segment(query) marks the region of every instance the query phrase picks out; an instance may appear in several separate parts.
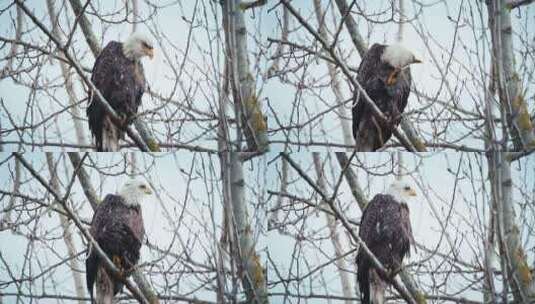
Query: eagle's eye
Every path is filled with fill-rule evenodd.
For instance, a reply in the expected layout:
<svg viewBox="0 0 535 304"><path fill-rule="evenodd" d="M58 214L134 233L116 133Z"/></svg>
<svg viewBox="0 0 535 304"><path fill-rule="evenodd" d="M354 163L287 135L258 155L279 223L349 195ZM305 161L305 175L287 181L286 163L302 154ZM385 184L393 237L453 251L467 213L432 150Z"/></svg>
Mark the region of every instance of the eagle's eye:
<svg viewBox="0 0 535 304"><path fill-rule="evenodd" d="M139 188L142 189L146 189L147 188L146 185L140 185Z"/></svg>
<svg viewBox="0 0 535 304"><path fill-rule="evenodd" d="M409 186L405 186L404 189L405 191L409 191L410 189L410 187Z"/></svg>

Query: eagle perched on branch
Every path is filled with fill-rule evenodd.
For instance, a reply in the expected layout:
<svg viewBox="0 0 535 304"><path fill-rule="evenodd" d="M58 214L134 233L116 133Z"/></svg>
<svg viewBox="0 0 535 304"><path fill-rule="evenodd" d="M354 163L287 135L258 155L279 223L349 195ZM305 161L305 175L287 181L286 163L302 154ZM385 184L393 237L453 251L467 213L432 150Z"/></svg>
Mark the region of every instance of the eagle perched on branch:
<svg viewBox="0 0 535 304"><path fill-rule="evenodd" d="M364 152L375 151L383 146L392 136L392 130L401 122L401 115L406 107L410 91L411 77L409 65L421 62L409 51L399 44L390 45L374 44L363 57L358 70L357 80L369 96L390 122L382 123L377 119L368 105L363 94L358 93L359 98L355 102L352 109L353 125L353 134L356 144L356 150Z"/></svg>
<svg viewBox="0 0 535 304"><path fill-rule="evenodd" d="M383 277L376 271L373 263L363 250L359 250L356 260L357 266L357 276L362 304L382 304L384 300L384 294L386 283L394 278L397 273L401 271L402 261L406 254L410 254L410 246L415 244L411 226L408 207L405 201L412 196L416 196L415 190L407 183L403 181L396 181L389 188L386 194L377 194L368 204L363 212L359 233L360 237L389 273L389 277ZM370 290L371 289L372 300L370 303Z"/></svg>
<svg viewBox="0 0 535 304"><path fill-rule="evenodd" d="M129 180L122 188L118 195L108 194L98 206L91 221L90 233L103 251L112 261L117 268L126 276L130 274L140 257L140 252L145 232L140 204L144 196L152 193L148 185L140 181ZM122 282L114 279L112 275L107 272L106 268L102 265L98 253L91 245L88 250L88 256L86 260L86 280L89 293L93 304L93 286L96 282L97 304L111 304L114 295L118 293L123 287Z"/></svg>
<svg viewBox="0 0 535 304"><path fill-rule="evenodd" d="M143 67L140 60L145 56L153 58L154 48L150 38L140 33L134 33L123 43L113 41L109 42L96 59L92 72L91 81L120 117L121 122L114 123L106 113L105 109L98 97L91 89L89 93L89 105L86 111L90 129L95 140L97 151L119 151L119 140L124 138L124 128L129 125L137 113L146 85Z"/></svg>

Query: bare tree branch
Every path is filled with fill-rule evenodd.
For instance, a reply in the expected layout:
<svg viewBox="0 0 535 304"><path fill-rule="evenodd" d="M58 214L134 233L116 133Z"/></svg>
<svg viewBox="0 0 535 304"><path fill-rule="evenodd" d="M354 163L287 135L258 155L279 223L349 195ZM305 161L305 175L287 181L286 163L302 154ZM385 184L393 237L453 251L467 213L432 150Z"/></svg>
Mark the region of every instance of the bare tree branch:
<svg viewBox="0 0 535 304"><path fill-rule="evenodd" d="M515 8L525 5L528 5L534 2L535 2L535 0L508 0L507 3L508 8L512 9Z"/></svg>

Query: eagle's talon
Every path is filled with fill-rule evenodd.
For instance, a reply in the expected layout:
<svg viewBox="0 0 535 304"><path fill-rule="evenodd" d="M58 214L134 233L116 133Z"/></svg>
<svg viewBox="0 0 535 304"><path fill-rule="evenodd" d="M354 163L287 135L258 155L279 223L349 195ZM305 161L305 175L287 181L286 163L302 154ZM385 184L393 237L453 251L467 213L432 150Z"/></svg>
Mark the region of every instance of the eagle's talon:
<svg viewBox="0 0 535 304"><path fill-rule="evenodd" d="M112 258L113 263L118 267L120 267L122 263L122 261L120 256L114 255Z"/></svg>
<svg viewBox="0 0 535 304"><path fill-rule="evenodd" d="M120 123L121 127L126 129L126 127L130 124L130 120L128 116L125 114L120 114L119 119L120 119Z"/></svg>
<svg viewBox="0 0 535 304"><path fill-rule="evenodd" d="M401 122L402 116L400 113L398 113L394 114L391 118L390 121L393 126L396 126Z"/></svg>
<svg viewBox="0 0 535 304"><path fill-rule="evenodd" d="M397 123L395 118L391 117L392 118L387 119L386 124L387 128L389 128L391 130L395 129L397 127L398 123Z"/></svg>
<svg viewBox="0 0 535 304"><path fill-rule="evenodd" d="M399 266L394 268L393 268L389 271L388 275L391 280L393 280L397 274L399 274L402 270L403 269Z"/></svg>
<svg viewBox="0 0 535 304"><path fill-rule="evenodd" d="M135 271L136 267L137 266L133 265L132 266L127 268L126 270L125 268L125 273L128 277L130 275Z"/></svg>
<svg viewBox="0 0 535 304"><path fill-rule="evenodd" d="M123 276L125 272L123 270L123 265L122 261L123 261L121 257L117 255L115 255L112 257L112 261L115 266L116 266L119 271L120 276Z"/></svg>

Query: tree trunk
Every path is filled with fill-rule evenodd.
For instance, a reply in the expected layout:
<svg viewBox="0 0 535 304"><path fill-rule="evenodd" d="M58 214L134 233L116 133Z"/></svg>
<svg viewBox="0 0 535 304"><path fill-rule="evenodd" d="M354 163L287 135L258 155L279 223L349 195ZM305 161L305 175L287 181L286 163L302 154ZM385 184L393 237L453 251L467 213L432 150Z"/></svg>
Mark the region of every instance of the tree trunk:
<svg viewBox="0 0 535 304"><path fill-rule="evenodd" d="M16 200L16 196L11 196L4 210L6 210L5 211L4 215L0 221L0 230L2 230L6 229L13 224L11 217L11 212L13 207ZM15 159L15 166L14 171L15 169L13 184L13 188L12 192L15 193L19 193L21 175L20 172L20 163L18 159Z"/></svg>
<svg viewBox="0 0 535 304"><path fill-rule="evenodd" d="M350 8L345 0L335 0L336 3L344 22L352 41L356 48L361 58L366 54L368 47L367 43L364 41L363 37L359 33L357 24L353 17L353 16L350 12Z"/></svg>
<svg viewBox="0 0 535 304"><path fill-rule="evenodd" d="M235 263L238 265L243 287L246 294L248 303L269 303L267 292L267 287L265 278L264 269L260 263L260 259L255 250L254 243L253 233L246 205L244 192L245 184L243 176L243 164L237 152L230 152L230 166L227 170L230 174L231 200L231 207L232 227L235 236L234 245L238 246L236 252L239 255L232 257L239 260Z"/></svg>
<svg viewBox="0 0 535 304"><path fill-rule="evenodd" d="M497 236L502 261L505 265L508 282L516 302L521 303L533 303L535 300L535 285L533 276L527 262L526 255L520 240L519 230L514 211L514 204L512 194L512 184L510 163L505 157L505 152L495 151L487 153L487 158L491 188L492 199L492 203L495 207L497 212Z"/></svg>
<svg viewBox="0 0 535 304"><path fill-rule="evenodd" d="M17 53L19 47L18 43L12 43L9 53L6 58L7 58L7 62L3 69L0 70L0 80L8 76L12 72L13 66L13 60ZM23 28L23 18L24 14L20 7L17 7L16 25L15 31L15 35L14 39L16 42L20 42L21 40ZM1 146L0 147L0 151L2 151Z"/></svg>
<svg viewBox="0 0 535 304"><path fill-rule="evenodd" d="M513 44L513 33L511 21L511 13L506 0L497 0L493 1L487 0L487 5L489 17L489 26L491 30L493 66L495 72L493 76L497 78L496 82L498 85L498 93L501 106L505 113L508 129L513 141L514 146L516 150L526 150L535 147L535 136L533 124L529 115L525 99L522 93L520 78L515 69L515 64Z"/></svg>
<svg viewBox="0 0 535 304"><path fill-rule="evenodd" d="M247 48L247 33L244 20L243 13L239 6L240 0L227 0L222 2L223 16L223 26L225 34L227 52L224 83L219 88L219 116L218 145L220 153L221 173L223 186L224 224L224 230L222 236L222 243L230 242L231 259L237 266L239 275L248 303L269 303L265 273L255 248L254 236L248 214L244 191L245 185L243 174L243 163L242 154L235 150L241 150L241 137L245 135L249 151L264 151L268 149L266 126L259 102L255 93L254 80L249 71L249 64ZM231 144L228 123L226 115L227 95L225 88L228 83L230 81L234 99L234 111L238 122L236 146ZM218 289L223 289L223 283L219 277L218 282Z"/></svg>
<svg viewBox="0 0 535 304"><path fill-rule="evenodd" d="M279 210L282 205L284 200L284 196L279 196L274 207L271 215L268 221L268 230L279 227L279 220L278 218ZM280 186L280 193L287 193L288 183L288 163L286 159L282 159L281 173ZM286 152L286 148L285 150L284 152Z"/></svg>
<svg viewBox="0 0 535 304"><path fill-rule="evenodd" d="M397 38L397 40L400 44L403 40L405 35L405 23L407 18L406 17L406 10L405 1L403 0L398 0L398 6L399 20Z"/></svg>
<svg viewBox="0 0 535 304"><path fill-rule="evenodd" d="M221 170L223 185L223 189L225 225L226 232L222 238L230 241L230 250L232 259L238 267L238 273L247 299L247 303L269 303L265 274L258 255L254 246L255 242L253 232L249 218L244 193L245 183L243 175L243 164L239 154L235 152L224 152L220 154L221 164Z"/></svg>
<svg viewBox="0 0 535 304"><path fill-rule="evenodd" d="M263 152L268 150L267 123L262 111L262 106L260 100L255 91L255 81L250 71L247 44L247 31L244 19L243 12L240 8L240 0L226 0L222 2L223 10L223 24L225 31L227 56L230 66L231 76L231 84L236 111L238 119L241 123L241 128L238 128L238 142L241 138L242 131L248 144L248 150L254 152L258 151Z"/></svg>

